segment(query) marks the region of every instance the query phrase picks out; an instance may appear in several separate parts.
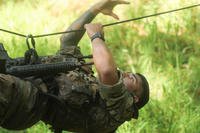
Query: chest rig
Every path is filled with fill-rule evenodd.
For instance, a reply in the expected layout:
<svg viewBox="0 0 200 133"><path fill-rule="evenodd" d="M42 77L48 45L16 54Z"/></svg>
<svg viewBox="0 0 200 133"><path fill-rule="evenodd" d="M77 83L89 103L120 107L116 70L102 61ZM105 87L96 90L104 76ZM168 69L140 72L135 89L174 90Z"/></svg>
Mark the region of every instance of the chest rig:
<svg viewBox="0 0 200 133"><path fill-rule="evenodd" d="M92 107L97 101L96 100L98 96L98 84L95 77L91 74L87 74L83 71L79 70L76 70L65 73L60 73L54 77L53 81L46 83L48 84L46 85L50 87L47 94L46 92L45 95L47 95L49 99L49 104L55 103L57 105L55 106L50 105L50 110L54 109L53 113L49 116L54 116L57 118L47 118L49 122L48 124L52 124L52 128L55 133L59 133L62 131L63 127L61 127L55 119L65 119L60 117L59 113L60 109L64 111L70 117L67 117L68 121L65 125L66 125L64 129L67 128L71 128L72 123L78 123L82 124L82 127L87 130L87 126L88 120L87 112L91 106ZM75 118L73 114L79 114L82 120L80 121L79 117ZM55 109L55 107L59 107L60 108ZM52 85L47 85L50 84Z"/></svg>
<svg viewBox="0 0 200 133"><path fill-rule="evenodd" d="M43 94L49 99L48 101L50 113L51 115L45 117L44 120L48 122L44 122L51 125L52 125L52 129L55 133L59 133L61 132L63 128L58 124L57 123L55 119L62 119L59 114L60 112L57 110L63 110L63 112L67 112L67 114L71 114L71 118L74 114L82 114L83 118L81 124L82 122L84 128L87 129L87 111L96 101L98 93L98 83L97 79L93 76L93 72L91 66L87 65L83 65L80 67L78 67L72 71L62 72L55 74L50 75L41 77L43 81L46 85L47 87L47 91L42 91ZM92 58L92 56L82 56L82 54L78 51L72 52L76 54L72 54L67 51L59 51L58 55L46 57L41 60L43 64L45 64L64 61L67 58L73 58L77 59L77 63L80 64L93 64L91 63L85 63L85 58ZM66 126L71 124L72 123L77 119L73 119L69 118L69 124L66 124ZM48 117L50 116L54 116L56 117L48 118ZM56 111L55 107L59 107ZM75 112L79 110L79 113ZM55 106L52 105L53 102ZM70 128L70 125L69 127L66 128ZM53 107L53 112L52 110Z"/></svg>

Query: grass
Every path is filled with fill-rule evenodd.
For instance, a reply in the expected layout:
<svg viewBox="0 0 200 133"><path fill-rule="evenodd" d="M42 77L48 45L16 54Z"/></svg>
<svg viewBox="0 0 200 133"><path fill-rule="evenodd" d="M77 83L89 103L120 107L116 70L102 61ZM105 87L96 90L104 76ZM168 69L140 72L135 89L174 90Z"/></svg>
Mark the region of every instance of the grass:
<svg viewBox="0 0 200 133"><path fill-rule="evenodd" d="M159 17L155 17L111 27L105 29L106 39L109 47L113 53L119 68L123 70L143 73L149 80L151 91L151 98L149 104L141 110L139 119L124 123L117 131L117 133L195 133L200 132L200 108L199 104L200 88L200 38L200 12L199 7L165 15ZM37 0L11 0L13 1L0 0L0 10L1 14L0 23L0 28L3 28L20 32L25 34L30 33L37 34L62 31L87 8L91 0L84 0L87 2L80 2L77 0L70 0L66 1L62 0L45 0L41 1ZM115 10L122 20L177 8L198 3L198 0L170 0L164 1L158 0L144 1L135 0L128 6L117 7ZM25 40L26 39L0 32L0 42L3 42L10 56L15 57L22 56L26 48ZM59 48L59 36L43 38L36 40L37 45L37 49L40 55L45 55L54 54ZM41 132L48 133L52 132L41 122L31 128L19 133L39 133ZM83 53L87 55L91 53L88 39L85 35L80 43ZM99 15L94 22L110 23L116 21L111 18ZM1 129L0 133L7 133L14 132Z"/></svg>

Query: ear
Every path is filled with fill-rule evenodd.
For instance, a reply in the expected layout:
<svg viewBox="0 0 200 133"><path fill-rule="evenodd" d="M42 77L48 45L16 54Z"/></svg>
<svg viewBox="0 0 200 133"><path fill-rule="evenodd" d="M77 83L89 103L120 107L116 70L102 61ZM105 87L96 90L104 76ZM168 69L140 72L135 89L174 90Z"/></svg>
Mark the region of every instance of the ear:
<svg viewBox="0 0 200 133"><path fill-rule="evenodd" d="M135 94L134 97L134 101L135 103L139 102L139 96L138 98Z"/></svg>

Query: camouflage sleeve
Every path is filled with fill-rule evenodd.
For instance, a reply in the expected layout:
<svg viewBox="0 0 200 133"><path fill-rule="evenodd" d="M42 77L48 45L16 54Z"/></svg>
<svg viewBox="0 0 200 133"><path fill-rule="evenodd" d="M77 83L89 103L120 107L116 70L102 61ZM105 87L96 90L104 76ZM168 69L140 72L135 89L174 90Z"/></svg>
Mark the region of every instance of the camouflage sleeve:
<svg viewBox="0 0 200 133"><path fill-rule="evenodd" d="M102 99L106 102L106 108L109 113L109 115L117 121L119 122L123 122L127 120L130 120L132 116L132 109L133 99L132 97L125 87L125 86L123 83L122 75L119 71L120 75L120 77L119 82L112 86L109 85L101 84L100 95Z"/></svg>

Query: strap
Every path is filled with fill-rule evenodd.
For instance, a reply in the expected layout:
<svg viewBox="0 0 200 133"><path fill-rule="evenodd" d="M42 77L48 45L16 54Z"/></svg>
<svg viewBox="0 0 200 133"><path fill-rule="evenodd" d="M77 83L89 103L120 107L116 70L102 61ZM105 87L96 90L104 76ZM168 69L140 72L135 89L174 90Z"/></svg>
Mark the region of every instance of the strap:
<svg viewBox="0 0 200 133"><path fill-rule="evenodd" d="M96 32L91 38L91 43L94 39L99 38L104 41L105 41L104 37L100 32Z"/></svg>

